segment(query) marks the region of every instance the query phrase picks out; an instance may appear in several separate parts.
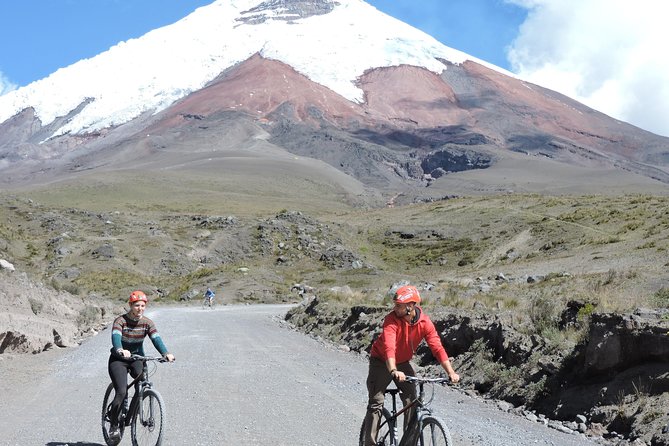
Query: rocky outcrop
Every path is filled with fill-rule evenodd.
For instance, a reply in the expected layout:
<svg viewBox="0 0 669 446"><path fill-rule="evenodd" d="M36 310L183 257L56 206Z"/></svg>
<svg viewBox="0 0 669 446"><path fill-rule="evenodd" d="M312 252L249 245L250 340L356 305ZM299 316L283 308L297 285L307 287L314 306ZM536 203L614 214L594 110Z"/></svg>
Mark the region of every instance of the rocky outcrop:
<svg viewBox="0 0 669 446"><path fill-rule="evenodd" d="M669 372L669 311L638 310L633 314L629 315L609 314L593 314L591 321L588 339L583 355L583 372L585 376L598 376L617 373L642 364L667 363Z"/></svg>
<svg viewBox="0 0 669 446"><path fill-rule="evenodd" d="M0 272L0 353L38 353L52 348L76 346L86 336L94 333L114 315L113 305L106 302L97 302L90 298L77 297L65 292L59 292L30 280L22 273Z"/></svg>
<svg viewBox="0 0 669 446"><path fill-rule="evenodd" d="M258 250L265 255L275 255L277 264L289 264L302 258L307 257L320 262L331 269L358 269L371 266L364 264L360 257L344 246L340 237L336 236L334 231L326 225L301 212L290 212L286 211L279 213L273 218L263 220L257 227L257 238Z"/></svg>

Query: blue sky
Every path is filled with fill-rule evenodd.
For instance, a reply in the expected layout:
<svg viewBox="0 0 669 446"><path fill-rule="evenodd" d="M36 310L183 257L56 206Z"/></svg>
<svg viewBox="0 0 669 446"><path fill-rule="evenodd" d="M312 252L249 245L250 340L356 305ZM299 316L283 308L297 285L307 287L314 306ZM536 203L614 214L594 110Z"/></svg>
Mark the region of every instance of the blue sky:
<svg viewBox="0 0 669 446"><path fill-rule="evenodd" d="M366 0L378 9L426 32L446 45L514 72L521 78L561 92L609 115L669 137L669 63L661 44L669 40L663 19L669 13L667 0L646 0L639 2L624 0ZM184 17L198 7L210 4L214 0L18 0L1 2L0 11L0 94L42 78L81 59L93 57L121 41L138 37L153 29L170 24Z"/></svg>
<svg viewBox="0 0 669 446"><path fill-rule="evenodd" d="M47 76L58 69L82 59L94 56L121 41L140 36L153 29L170 24L184 17L198 7L210 4L211 0L21 0L4 3L0 8L0 71L9 82L22 86ZM380 10L426 32L449 46L504 68L509 68L503 48L512 41L526 13L522 8L496 0L442 0L417 2L412 0L372 0L368 2Z"/></svg>

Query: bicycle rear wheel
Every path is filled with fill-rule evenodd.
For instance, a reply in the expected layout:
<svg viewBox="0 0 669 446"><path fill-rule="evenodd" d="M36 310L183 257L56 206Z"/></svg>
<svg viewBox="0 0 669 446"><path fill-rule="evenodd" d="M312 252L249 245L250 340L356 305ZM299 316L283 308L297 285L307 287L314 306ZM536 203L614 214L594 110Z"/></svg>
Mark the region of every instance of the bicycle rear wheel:
<svg viewBox="0 0 669 446"><path fill-rule="evenodd" d="M388 410L384 408L382 412L381 424L377 438L376 446L391 446L393 443L393 430L395 420L393 420ZM360 429L359 442L359 446L365 446L365 421L364 419Z"/></svg>
<svg viewBox="0 0 669 446"><path fill-rule="evenodd" d="M131 426L132 442L133 446L158 446L162 444L165 421L165 412L163 400L159 393L152 389L148 389L143 392L143 396L133 417Z"/></svg>
<svg viewBox="0 0 669 446"><path fill-rule="evenodd" d="M119 441L110 440L109 432L111 425L111 420L110 415L111 409L111 405L115 397L115 391L112 383L108 385L103 400L101 421L102 427L102 431L105 442L108 446L115 446ZM124 437L123 436L125 426L123 423L120 423L119 428L120 438Z"/></svg>
<svg viewBox="0 0 669 446"><path fill-rule="evenodd" d="M453 442L451 438L450 433L444 422L440 418L429 415L424 417L421 423L422 425L417 444L419 446L453 446Z"/></svg>

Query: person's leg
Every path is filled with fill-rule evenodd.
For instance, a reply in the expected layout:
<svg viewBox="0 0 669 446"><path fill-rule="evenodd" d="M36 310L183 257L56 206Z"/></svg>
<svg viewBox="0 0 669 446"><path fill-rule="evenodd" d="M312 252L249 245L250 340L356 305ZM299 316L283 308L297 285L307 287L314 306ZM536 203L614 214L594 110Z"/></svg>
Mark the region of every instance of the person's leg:
<svg viewBox="0 0 669 446"><path fill-rule="evenodd" d="M416 398L416 388L414 384L406 381L398 384L398 388L400 389L400 396L404 407L407 406ZM405 362L403 363L397 364L397 369L402 372L407 376L415 376L416 374L414 367L410 362ZM407 427L415 412L415 408L411 408L403 415L404 429L406 432Z"/></svg>
<svg viewBox="0 0 669 446"><path fill-rule="evenodd" d="M381 415L384 404L384 392L392 380L392 378L386 367L385 362L376 358L370 358L369 371L367 379L368 401L367 411L365 419L365 432L364 434L365 446L372 446L376 444Z"/></svg>
<svg viewBox="0 0 669 446"><path fill-rule="evenodd" d="M111 412L110 416L113 427L118 419L120 409L127 392L127 383L128 363L117 358L110 357L108 365L108 372L115 390L115 396L112 402Z"/></svg>
<svg viewBox="0 0 669 446"><path fill-rule="evenodd" d="M142 373L143 369L143 363L141 360L137 360L130 363L129 362L128 371L133 379L140 375Z"/></svg>

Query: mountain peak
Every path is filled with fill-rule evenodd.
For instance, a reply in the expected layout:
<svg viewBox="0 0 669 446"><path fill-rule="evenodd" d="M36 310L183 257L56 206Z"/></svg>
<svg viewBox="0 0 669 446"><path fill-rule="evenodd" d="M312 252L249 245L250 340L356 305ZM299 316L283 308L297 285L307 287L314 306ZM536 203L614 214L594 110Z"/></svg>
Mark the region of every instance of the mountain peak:
<svg viewBox="0 0 669 446"><path fill-rule="evenodd" d="M47 126L89 101L78 113L54 128L51 137L69 134L82 135L121 125L143 114L160 112L178 100L202 88L227 69L246 60L255 54L287 64L306 77L355 103L364 103L364 92L356 83L364 73L373 68L407 65L422 67L439 74L447 68L443 60L457 64L474 58L444 45L422 32L377 10L362 0L272 0L261 2L257 0L221 0L197 10L185 18L173 24L150 32L140 38L122 42L97 56L77 62L27 86L0 97L0 123L32 106L42 126Z"/></svg>
<svg viewBox="0 0 669 446"><path fill-rule="evenodd" d="M276 20L289 22L313 16L322 15L330 13L339 2L328 0L270 0L262 2L256 6L244 12L235 20L247 24L259 24L264 23L269 20Z"/></svg>

